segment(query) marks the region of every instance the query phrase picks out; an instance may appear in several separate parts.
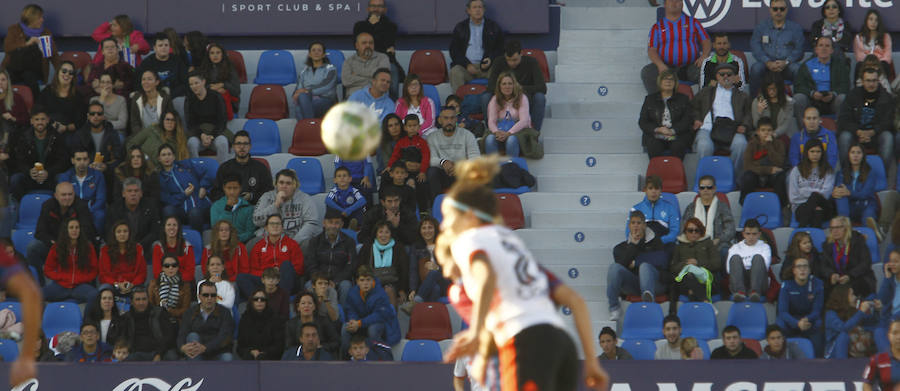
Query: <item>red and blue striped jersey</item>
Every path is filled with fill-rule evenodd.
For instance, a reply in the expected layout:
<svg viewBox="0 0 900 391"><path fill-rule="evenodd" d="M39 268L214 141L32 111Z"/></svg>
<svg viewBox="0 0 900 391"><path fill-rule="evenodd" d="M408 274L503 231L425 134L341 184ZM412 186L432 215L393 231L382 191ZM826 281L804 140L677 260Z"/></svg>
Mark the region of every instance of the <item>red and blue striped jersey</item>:
<svg viewBox="0 0 900 391"><path fill-rule="evenodd" d="M708 40L709 36L699 21L683 13L678 20L672 21L665 18L660 18L657 23L653 25L649 34L649 40L648 47L655 47L664 62L669 66L680 67L694 62L703 53L698 42Z"/></svg>

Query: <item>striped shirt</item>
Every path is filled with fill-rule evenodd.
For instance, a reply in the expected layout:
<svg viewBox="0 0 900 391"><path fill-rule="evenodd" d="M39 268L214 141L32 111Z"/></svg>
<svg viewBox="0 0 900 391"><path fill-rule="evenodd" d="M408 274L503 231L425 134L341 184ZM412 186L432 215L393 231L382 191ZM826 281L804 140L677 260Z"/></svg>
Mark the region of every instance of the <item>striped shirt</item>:
<svg viewBox="0 0 900 391"><path fill-rule="evenodd" d="M649 40L648 47L655 47L662 60L669 66L680 67L692 63L703 53L697 42L710 39L707 32L695 18L682 14L678 20L672 21L666 18L660 18L657 23L653 25L649 34Z"/></svg>

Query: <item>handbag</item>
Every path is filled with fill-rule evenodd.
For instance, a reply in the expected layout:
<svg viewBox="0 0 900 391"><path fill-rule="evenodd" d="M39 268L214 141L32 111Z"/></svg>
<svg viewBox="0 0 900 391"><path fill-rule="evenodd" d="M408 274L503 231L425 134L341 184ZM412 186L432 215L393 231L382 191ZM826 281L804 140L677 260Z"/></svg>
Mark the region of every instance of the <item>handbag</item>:
<svg viewBox="0 0 900 391"><path fill-rule="evenodd" d="M497 128L502 131L508 131L515 125L516 121L512 119L510 114L509 111L507 111L504 118L501 120L497 122Z"/></svg>
<svg viewBox="0 0 900 391"><path fill-rule="evenodd" d="M730 145L738 127L737 123L732 119L725 117L715 117L710 135L711 138L717 149L730 149Z"/></svg>

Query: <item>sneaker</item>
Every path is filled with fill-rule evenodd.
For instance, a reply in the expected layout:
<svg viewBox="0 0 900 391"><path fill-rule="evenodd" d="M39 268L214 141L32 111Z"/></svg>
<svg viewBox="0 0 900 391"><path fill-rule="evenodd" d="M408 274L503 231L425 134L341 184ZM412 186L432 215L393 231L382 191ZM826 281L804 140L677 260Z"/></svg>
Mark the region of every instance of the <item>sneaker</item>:
<svg viewBox="0 0 900 391"><path fill-rule="evenodd" d="M866 218L866 225L871 229L872 229L876 236L878 242L880 243L884 240L883 234L880 227L877 223L875 219L871 217L867 217L869 218Z"/></svg>
<svg viewBox="0 0 900 391"><path fill-rule="evenodd" d="M755 291L751 291L750 295L749 296L749 300L752 302L760 302L761 300L760 294L759 293Z"/></svg>
<svg viewBox="0 0 900 391"><path fill-rule="evenodd" d="M645 302L654 302L655 300L655 296L649 291L644 291L642 294L642 301Z"/></svg>
<svg viewBox="0 0 900 391"><path fill-rule="evenodd" d="M618 307L614 309L610 309L609 314L610 312L609 321L614 322L618 321L620 317L622 312L620 307Z"/></svg>
<svg viewBox="0 0 900 391"><path fill-rule="evenodd" d="M735 303L742 302L746 299L746 296L744 292L738 292L733 294L732 299Z"/></svg>

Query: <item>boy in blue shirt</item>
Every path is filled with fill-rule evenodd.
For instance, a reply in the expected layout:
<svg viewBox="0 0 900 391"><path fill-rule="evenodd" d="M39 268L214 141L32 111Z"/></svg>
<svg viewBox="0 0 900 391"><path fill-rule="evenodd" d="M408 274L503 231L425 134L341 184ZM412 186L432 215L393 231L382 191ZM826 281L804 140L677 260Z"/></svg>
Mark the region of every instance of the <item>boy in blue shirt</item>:
<svg viewBox="0 0 900 391"><path fill-rule="evenodd" d="M350 184L352 180L350 170L345 167L339 167L335 170L334 179L334 186L328 194L325 201L327 207L340 211L344 220L344 227L349 228L355 231L358 227L365 210L366 200L358 190Z"/></svg>

